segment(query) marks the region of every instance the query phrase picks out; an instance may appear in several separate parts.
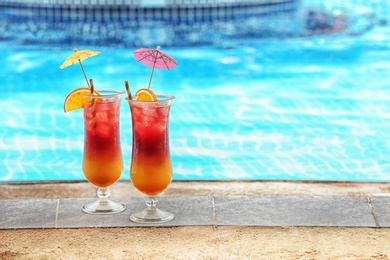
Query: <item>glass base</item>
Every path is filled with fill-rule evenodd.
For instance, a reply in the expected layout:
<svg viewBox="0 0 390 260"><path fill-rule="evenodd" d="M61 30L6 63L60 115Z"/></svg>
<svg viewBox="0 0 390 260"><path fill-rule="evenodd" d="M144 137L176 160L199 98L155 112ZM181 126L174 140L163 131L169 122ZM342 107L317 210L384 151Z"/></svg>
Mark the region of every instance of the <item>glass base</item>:
<svg viewBox="0 0 390 260"><path fill-rule="evenodd" d="M144 210L144 211L132 214L130 217L130 220L137 223L150 224L155 224L168 222L174 219L174 215L171 213L157 209L148 209L148 208Z"/></svg>
<svg viewBox="0 0 390 260"><path fill-rule="evenodd" d="M124 205L120 203L114 202L108 199L98 199L98 200L82 207L82 211L89 214L111 214L123 212L125 210L125 206Z"/></svg>

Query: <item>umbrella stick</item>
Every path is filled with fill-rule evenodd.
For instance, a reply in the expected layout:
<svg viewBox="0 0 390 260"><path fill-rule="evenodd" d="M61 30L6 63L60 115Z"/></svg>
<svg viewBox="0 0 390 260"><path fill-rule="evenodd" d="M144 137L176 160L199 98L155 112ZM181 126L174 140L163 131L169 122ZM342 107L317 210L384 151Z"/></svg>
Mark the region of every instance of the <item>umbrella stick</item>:
<svg viewBox="0 0 390 260"><path fill-rule="evenodd" d="M152 72L150 77L149 86L148 84L148 89L150 89L150 87L152 80L153 75L156 63L156 59L155 61L152 69Z"/></svg>
<svg viewBox="0 0 390 260"><path fill-rule="evenodd" d="M81 60L80 59L78 60L80 65L86 81L89 88L91 88L91 85L89 84L88 79L86 75L85 71L82 64Z"/></svg>

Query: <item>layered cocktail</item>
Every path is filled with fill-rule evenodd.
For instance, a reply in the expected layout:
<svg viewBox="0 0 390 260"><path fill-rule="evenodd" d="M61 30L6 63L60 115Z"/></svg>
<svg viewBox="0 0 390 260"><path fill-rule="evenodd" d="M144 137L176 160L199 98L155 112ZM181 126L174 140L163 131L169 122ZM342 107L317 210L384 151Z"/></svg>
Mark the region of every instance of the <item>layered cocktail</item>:
<svg viewBox="0 0 390 260"><path fill-rule="evenodd" d="M108 187L115 183L120 177L124 168L120 140L119 118L121 97L124 92L112 90L100 90L98 95L83 95L84 119L84 148L82 168L85 176L89 182L98 187L98 200L82 208L83 212L94 214L108 214L122 212L126 207L122 204L114 202L108 199L110 193Z"/></svg>
<svg viewBox="0 0 390 260"><path fill-rule="evenodd" d="M166 95L157 95L158 100L151 101L127 99L131 110L133 140L130 176L133 184L136 189L148 196L146 201L147 207L144 211L134 214L129 218L133 221L143 223L158 223L170 221L174 218L173 214L157 209L157 198L155 197L167 188L171 182L172 178L172 167L169 146L169 114L172 101L175 97Z"/></svg>

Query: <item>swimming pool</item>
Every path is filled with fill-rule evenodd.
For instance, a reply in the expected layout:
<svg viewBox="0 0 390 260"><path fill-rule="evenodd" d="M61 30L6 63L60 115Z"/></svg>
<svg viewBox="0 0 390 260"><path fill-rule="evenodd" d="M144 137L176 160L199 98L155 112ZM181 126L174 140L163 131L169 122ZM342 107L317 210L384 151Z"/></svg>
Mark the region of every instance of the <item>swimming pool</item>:
<svg viewBox="0 0 390 260"><path fill-rule="evenodd" d="M174 180L340 180L359 181L390 181L390 167L388 153L390 149L390 93L390 27L383 23L357 35L338 34L294 37L234 37L223 44L161 47L163 51L176 58L180 65L170 71L155 71L152 88L157 93L173 94L176 98L172 105L170 132ZM134 47L91 45L85 43L78 45L20 44L12 38L0 42L2 49L0 64L1 85L0 106L2 113L0 123L0 181L84 180L81 168L83 141L83 124L81 110L64 115L62 107L64 98L70 90L85 85L80 69L76 65L60 71L59 66L75 47L101 51L100 55L89 59L83 63L89 77L93 78L97 88L104 87L124 89L123 80L128 79L133 90L143 87L148 83L150 69L137 63L133 57ZM121 137L125 168L122 179L129 179L129 167L131 152L131 123L128 105L122 100L121 115Z"/></svg>

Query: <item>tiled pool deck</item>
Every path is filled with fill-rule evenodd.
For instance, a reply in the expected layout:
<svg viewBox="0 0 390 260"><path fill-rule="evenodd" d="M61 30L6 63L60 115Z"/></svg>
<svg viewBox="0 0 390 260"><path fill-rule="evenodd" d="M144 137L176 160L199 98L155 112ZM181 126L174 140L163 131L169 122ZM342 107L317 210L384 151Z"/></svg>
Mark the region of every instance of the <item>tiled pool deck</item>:
<svg viewBox="0 0 390 260"><path fill-rule="evenodd" d="M173 221L155 226L171 227L184 226L272 226L317 227L362 227L385 228L390 227L390 194L370 194L350 195L346 194L332 195L322 194L318 195L306 194L283 194L279 195L267 194L232 195L228 194L220 195L189 195L181 196L168 194L160 197L160 208L174 213L175 217ZM81 212L81 206L95 199L89 198L5 198L0 199L0 229L66 228L105 227L144 227L148 225L132 223L129 219L130 213L144 209L144 197L122 197L113 199L126 204L126 210L121 213L110 215L91 215Z"/></svg>

